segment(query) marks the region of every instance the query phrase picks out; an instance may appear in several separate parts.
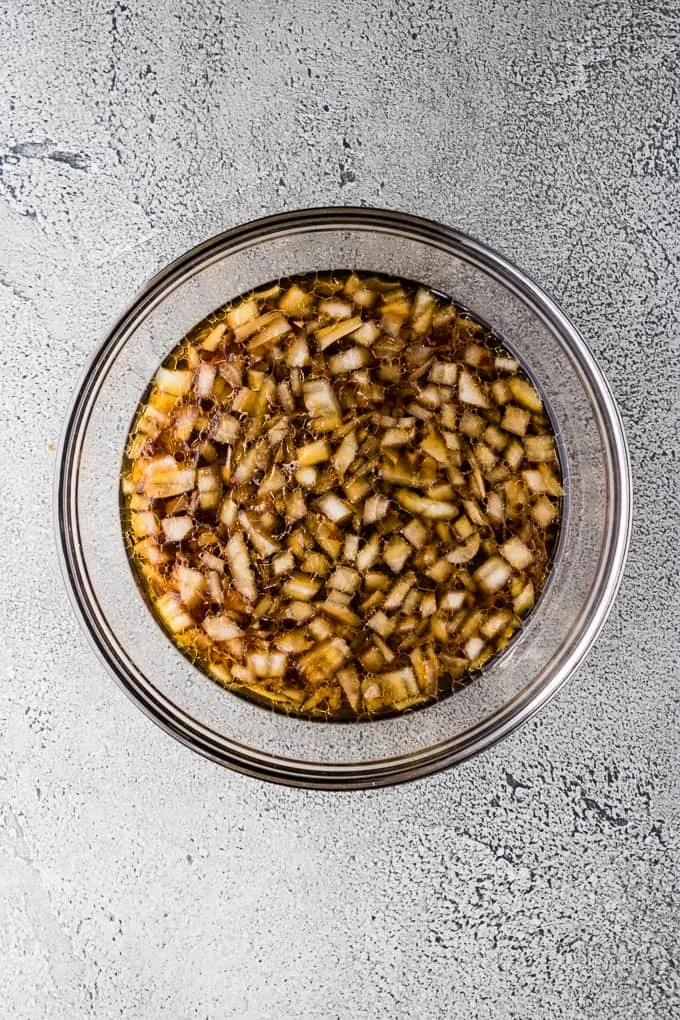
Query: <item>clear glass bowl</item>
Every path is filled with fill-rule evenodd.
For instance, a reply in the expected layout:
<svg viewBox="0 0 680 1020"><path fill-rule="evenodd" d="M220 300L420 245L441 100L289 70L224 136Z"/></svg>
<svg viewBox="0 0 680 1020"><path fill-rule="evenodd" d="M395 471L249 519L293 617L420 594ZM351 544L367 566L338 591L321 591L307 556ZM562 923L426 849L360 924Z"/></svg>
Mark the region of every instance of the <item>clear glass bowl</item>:
<svg viewBox="0 0 680 1020"><path fill-rule="evenodd" d="M384 785L422 776L461 761L500 740L545 705L578 666L599 633L620 583L629 540L631 513L630 465L620 417L606 380L582 338L555 302L530 278L491 249L452 229L404 214L369 209L333 208L292 212L246 224L204 242L163 270L141 291L94 354L77 391L61 444L56 496L61 560L72 601L99 655L123 688L152 719L188 746L216 762L263 779L299 786L348 789ZM141 394L162 359L189 328L228 299L280 277L313 271L348 268L412 278L448 295L493 326L519 354L541 386L556 423L566 484L562 531L551 578L536 609L509 648L472 683L428 708L367 723L319 723L278 714L225 691L199 671L175 648L152 617L134 581L123 544L119 514L119 474L126 435Z"/></svg>

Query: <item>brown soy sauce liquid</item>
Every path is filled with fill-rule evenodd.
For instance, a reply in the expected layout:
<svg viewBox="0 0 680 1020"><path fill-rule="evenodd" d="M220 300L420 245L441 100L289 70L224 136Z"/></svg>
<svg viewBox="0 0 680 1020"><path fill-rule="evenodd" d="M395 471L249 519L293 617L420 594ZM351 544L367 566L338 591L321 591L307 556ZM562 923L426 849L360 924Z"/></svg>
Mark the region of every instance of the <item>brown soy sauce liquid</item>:
<svg viewBox="0 0 680 1020"><path fill-rule="evenodd" d="M381 717L430 703L467 684L518 635L522 626L518 614L499 636L488 639L481 657L466 664L463 652L477 631L436 641L415 610L412 614L423 633L414 641L407 633L403 655L397 640L390 641L395 660L373 670L362 665L361 651L372 639L373 632L365 633L363 605L372 598L364 584L347 605L363 622L358 632L335 627L352 652L352 665L363 683L368 675L390 674L407 666L418 641L432 647L440 664L435 692L409 699L363 701L357 710L329 677L329 695L314 704L308 676L298 665L299 656L290 655L283 678L244 680L243 663L307 624L281 613L281 583L265 563L257 576L260 605L250 607L234 587L227 568L218 569L220 594L203 589L189 609L193 624L176 633L158 608L160 598L177 590L177 565L207 574L206 563L224 562L230 528L220 519L218 507L203 506L195 491L148 501L134 478L139 464L171 456L180 467L200 470L219 464L225 496L232 486L242 508L276 516L278 524L271 536L279 550L286 550L300 520L288 520L281 500L259 499L262 471L238 489L236 470L250 444L243 437L250 427L252 443L260 437L249 422L249 410L233 413L242 428L240 441L232 446L213 440L219 411L233 412L236 395L246 387L252 373L272 379L277 387L290 383L292 368L285 362L285 342L250 353L229 327L213 351L201 346L218 324L227 322L231 310L255 296L260 316L275 312L292 286L311 296L312 315L323 300L346 300L345 287L356 277L347 270L285 278L226 304L197 324L171 351L162 366L172 372L196 373L201 365L215 366L217 383L212 395L198 398L193 390L173 403L152 380L143 396L133 422L122 470L121 516L133 575L152 611L176 645L198 668L233 692L271 708L313 719L348 721ZM519 359L490 327L442 294L434 293L437 313L425 336L411 337L407 321L394 337L386 332L371 349L366 400L353 387L352 372L328 376L329 356L314 350L314 332L310 333L311 365L298 370L304 377L329 377L340 398L343 421L365 419L359 430L364 458L381 459L387 429L374 423L382 417L406 420L416 395L427 385L427 372L418 378L419 362L428 367L428 349L434 358L456 364L487 390L504 377L494 369L495 358ZM500 596L475 592L475 573L507 534L530 534L534 559L521 576L533 585L536 601L545 585L558 541L561 517L560 466L557 458L551 469L557 482L550 498L555 508L554 520L541 529L528 529L521 519L510 527L489 521L473 525L481 546L470 562L455 566L456 590L467 591L466 615L480 614L480 627L503 607ZM460 432L461 450L455 467L467 479L480 468L471 462L483 444L497 460L482 485L491 492L521 478L519 471L502 480L502 449L495 452L484 439L490 428L502 432L504 404L480 410L460 403L454 394L457 428L446 430L439 419L448 412L431 409L438 432ZM421 286L412 280L361 274L362 285L376 288L373 307L352 307L366 321L385 322L386 295L400 290L411 302ZM190 519L191 530L185 541L162 542L162 530L149 546L139 534L139 516L150 512L158 522L177 516ZM284 465L289 464L297 449L322 437L298 400L289 420L291 431ZM243 633L237 657L205 633L204 621L215 614L234 617ZM425 562L415 569L422 606L428 595L440 600L449 583L430 576L431 564ZM464 525L451 532L467 514L458 493L460 512L455 521L435 525L438 551L445 555L447 533L453 542L464 543ZM186 438L179 438L173 424L181 407L195 409L197 425ZM415 451L430 428L428 419L415 419L412 446ZM405 521L401 518L378 524L384 545ZM367 473L372 493L394 494L373 471ZM530 419L554 435L544 397L542 410ZM350 335L336 342L331 350L339 355L353 346ZM541 392L520 361L515 374ZM161 407L157 426L145 431L155 403ZM262 419L261 432L275 420L280 406ZM381 402L369 398L371 385L381 389ZM526 499L528 513L535 494L517 496ZM295 329L308 329L308 320L301 319ZM312 574L313 582L324 584L326 578ZM319 550L335 567L327 548ZM392 581L389 569L377 564Z"/></svg>

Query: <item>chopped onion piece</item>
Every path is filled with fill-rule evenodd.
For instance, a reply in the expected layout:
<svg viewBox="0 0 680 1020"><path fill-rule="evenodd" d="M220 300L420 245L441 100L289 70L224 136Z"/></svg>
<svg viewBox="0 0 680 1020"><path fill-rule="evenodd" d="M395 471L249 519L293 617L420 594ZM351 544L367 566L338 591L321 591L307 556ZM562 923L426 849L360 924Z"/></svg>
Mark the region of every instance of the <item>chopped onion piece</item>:
<svg viewBox="0 0 680 1020"><path fill-rule="evenodd" d="M237 419L225 412L221 412L213 427L212 434L214 441L226 444L233 444L237 439L240 429L240 424Z"/></svg>
<svg viewBox="0 0 680 1020"><path fill-rule="evenodd" d="M317 683L333 676L350 656L350 648L342 638L337 637L318 643L298 660L298 666L301 672L313 683Z"/></svg>
<svg viewBox="0 0 680 1020"><path fill-rule="evenodd" d="M380 550L380 542L377 534L373 534L362 548L359 549L356 558L356 567L363 574L371 568L378 558Z"/></svg>
<svg viewBox="0 0 680 1020"><path fill-rule="evenodd" d="M343 565L337 567L328 582L328 587L337 589L348 594L353 594L358 588L360 581L360 577L356 570Z"/></svg>
<svg viewBox="0 0 680 1020"><path fill-rule="evenodd" d="M292 414L295 410L295 400L289 383L285 380L277 385L277 392L278 398L284 410Z"/></svg>
<svg viewBox="0 0 680 1020"><path fill-rule="evenodd" d="M541 413L543 410L543 404L538 394L532 385L527 381L520 377L515 376L507 379L507 384L510 391L517 402L530 411L536 413Z"/></svg>
<svg viewBox="0 0 680 1020"><path fill-rule="evenodd" d="M533 607L535 599L534 585L530 580L515 598L513 602L514 611L519 615L523 614Z"/></svg>
<svg viewBox="0 0 680 1020"><path fill-rule="evenodd" d="M305 467L323 462L328 460L331 452L327 441L322 439L311 442L299 448L297 460L298 466Z"/></svg>
<svg viewBox="0 0 680 1020"><path fill-rule="evenodd" d="M382 707L383 701L383 695L381 686L377 679L369 675L361 681L361 692L366 708L369 712L376 711Z"/></svg>
<svg viewBox="0 0 680 1020"><path fill-rule="evenodd" d="M432 417L432 412L415 402L411 402L405 406L410 414L422 421L429 421Z"/></svg>
<svg viewBox="0 0 680 1020"><path fill-rule="evenodd" d="M517 570L524 570L533 560L533 553L519 537L514 536L499 547L504 558Z"/></svg>
<svg viewBox="0 0 680 1020"><path fill-rule="evenodd" d="M257 596L257 590L248 552L243 536L241 532L235 532L230 539L226 548L227 560L236 590L250 603L255 603Z"/></svg>
<svg viewBox="0 0 680 1020"><path fill-rule="evenodd" d="M495 367L498 371L502 371L510 373L516 373L519 369L519 364L515 358L504 356L495 356L494 363Z"/></svg>
<svg viewBox="0 0 680 1020"><path fill-rule="evenodd" d="M512 613L507 610L499 610L482 623L480 630L483 636L490 640L497 636L512 620Z"/></svg>
<svg viewBox="0 0 680 1020"><path fill-rule="evenodd" d="M449 386L455 385L457 379L458 369L456 363L441 362L435 361L432 366L429 373L429 379L432 383Z"/></svg>
<svg viewBox="0 0 680 1020"><path fill-rule="evenodd" d="M290 332L290 324L284 316L280 314L265 325L256 334L248 343L248 351L253 352L258 351Z"/></svg>
<svg viewBox="0 0 680 1020"><path fill-rule="evenodd" d="M284 294L279 301L279 307L286 316L295 319L305 318L309 315L314 303L314 299L313 295L303 290L297 285L293 284Z"/></svg>
<svg viewBox="0 0 680 1020"><path fill-rule="evenodd" d="M384 609L391 610L399 609L406 596L415 583L415 576L412 574L408 574L398 580L393 587L387 596L383 604Z"/></svg>
<svg viewBox="0 0 680 1020"><path fill-rule="evenodd" d="M504 458L509 467L513 471L517 471L524 457L524 451L521 443L517 440L512 440L505 449L504 454Z"/></svg>
<svg viewBox="0 0 680 1020"><path fill-rule="evenodd" d="M357 671L353 667L342 669L337 673L336 678L342 689L350 705L354 712L359 712L360 704L361 687Z"/></svg>
<svg viewBox="0 0 680 1020"><path fill-rule="evenodd" d="M343 485L343 491L352 504L358 503L367 495L371 488L370 482L363 478L355 477L349 482Z"/></svg>
<svg viewBox="0 0 680 1020"><path fill-rule="evenodd" d="M332 624L326 619L320 616L315 616L310 622L307 629L309 634L318 642L330 638L334 635L334 630Z"/></svg>
<svg viewBox="0 0 680 1020"><path fill-rule="evenodd" d="M249 515L245 512L241 511L238 515L238 519L243 529L254 548L261 556L266 558L279 552L280 547L265 534L256 527Z"/></svg>
<svg viewBox="0 0 680 1020"><path fill-rule="evenodd" d="M539 435L529 435L524 438L524 448L527 459L532 462L549 462L555 460L555 450L552 437L548 434L543 434Z"/></svg>
<svg viewBox="0 0 680 1020"><path fill-rule="evenodd" d="M173 592L167 592L156 601L156 607L161 617L173 633L181 633L194 625L194 620L183 608L178 596Z"/></svg>
<svg viewBox="0 0 680 1020"><path fill-rule="evenodd" d="M419 403L432 410L439 408L442 402L442 390L438 387L433 385L429 385L418 392L417 399Z"/></svg>
<svg viewBox="0 0 680 1020"><path fill-rule="evenodd" d="M505 585L512 573L511 569L505 561L500 557L495 555L490 557L475 571L473 576L479 585L486 591L492 593L497 591Z"/></svg>
<svg viewBox="0 0 680 1020"><path fill-rule="evenodd" d="M383 559L393 573L400 573L412 552L412 547L403 539L397 536L391 539L386 544L383 550Z"/></svg>
<svg viewBox="0 0 680 1020"><path fill-rule="evenodd" d="M250 480L258 469L258 467L263 466L263 445L256 443L248 449L242 457L235 470L233 476L233 480L235 484L240 485Z"/></svg>
<svg viewBox="0 0 680 1020"><path fill-rule="evenodd" d="M328 601L338 604L344 607L349 606L352 600L353 596L339 591L336 589L330 589L328 593Z"/></svg>
<svg viewBox="0 0 680 1020"><path fill-rule="evenodd" d="M286 362L289 367L294 368L301 368L309 364L310 360L310 354L306 337L301 333L294 336L288 346L286 354Z"/></svg>
<svg viewBox="0 0 680 1020"><path fill-rule="evenodd" d="M261 677L280 677L284 676L287 668L288 660L288 656L285 652L275 653L251 653L249 660L256 676Z"/></svg>
<svg viewBox="0 0 680 1020"><path fill-rule="evenodd" d="M303 493L299 490L295 490L286 496L285 505L286 514L291 521L296 521L304 518L307 514L307 508Z"/></svg>
<svg viewBox="0 0 680 1020"><path fill-rule="evenodd" d="M368 619L367 625L381 637L387 639L393 633L395 626L393 620L389 619L381 609Z"/></svg>
<svg viewBox="0 0 680 1020"><path fill-rule="evenodd" d="M421 549L428 534L428 529L423 523L416 518L412 518L402 530L402 533L415 549Z"/></svg>
<svg viewBox="0 0 680 1020"><path fill-rule="evenodd" d="M356 329L351 333L351 339L355 342L365 347L369 348L373 345L379 334L379 328L373 319L364 322Z"/></svg>
<svg viewBox="0 0 680 1020"><path fill-rule="evenodd" d="M420 691L430 697L434 696L437 692L439 673L439 662L434 648L429 644L422 647L417 647L410 653L410 658Z"/></svg>
<svg viewBox="0 0 680 1020"><path fill-rule="evenodd" d="M234 329L252 319L255 319L258 315L258 306L255 299L250 299L242 302L227 312L226 318L230 327Z"/></svg>
<svg viewBox="0 0 680 1020"><path fill-rule="evenodd" d="M396 447L409 445L413 440L415 432L415 428L388 428L384 433L382 437L382 445L385 447Z"/></svg>
<svg viewBox="0 0 680 1020"><path fill-rule="evenodd" d="M359 548L359 536L356 534L351 534L346 536L343 551L343 557L346 562L351 563L355 563Z"/></svg>
<svg viewBox="0 0 680 1020"><path fill-rule="evenodd" d="M459 399L465 403L482 408L488 408L489 404L481 389L467 370L461 369L459 377L458 386Z"/></svg>
<svg viewBox="0 0 680 1020"><path fill-rule="evenodd" d="M197 369L194 387L196 395L199 399L208 399L212 396L214 383L216 376L216 366L206 362L202 362Z"/></svg>
<svg viewBox="0 0 680 1020"><path fill-rule="evenodd" d="M465 602L467 594L466 591L454 590L450 590L443 595L440 602L440 609L450 611L456 611L462 608Z"/></svg>
<svg viewBox="0 0 680 1020"><path fill-rule="evenodd" d="M157 371L154 381L159 390L177 397L185 396L191 388L193 381L193 372L189 370L172 370L161 367Z"/></svg>
<svg viewBox="0 0 680 1020"><path fill-rule="evenodd" d="M510 404L506 404L504 414L501 423L503 429L520 437L524 437L530 421L530 413L525 408Z"/></svg>
<svg viewBox="0 0 680 1020"><path fill-rule="evenodd" d="M477 368L488 362L489 358L486 350L478 344L472 343L467 346L464 355L464 362L471 367Z"/></svg>
<svg viewBox="0 0 680 1020"><path fill-rule="evenodd" d="M541 496L536 502L531 509L531 515L540 527L547 528L551 525L556 518L558 511L554 504L545 496Z"/></svg>
<svg viewBox="0 0 680 1020"><path fill-rule="evenodd" d="M469 562L477 555L480 545L480 538L478 532L469 537L464 544L446 555L446 559L452 564L459 565Z"/></svg>
<svg viewBox="0 0 680 1020"><path fill-rule="evenodd" d="M135 513L131 515L131 523L133 534L137 537L141 538L147 536L154 537L158 535L158 524L156 516L153 511L148 510Z"/></svg>
<svg viewBox="0 0 680 1020"><path fill-rule="evenodd" d="M332 457L331 461L338 475L342 478L354 461L358 451L358 442L354 431L350 431L343 439L342 442Z"/></svg>
<svg viewBox="0 0 680 1020"><path fill-rule="evenodd" d="M478 658L485 646L484 640L478 636L469 638L464 647L464 651L467 658L472 661Z"/></svg>
<svg viewBox="0 0 680 1020"><path fill-rule="evenodd" d="M167 553L159 546L154 538L150 537L146 537L135 545L134 549L137 556L156 566L166 563L169 558Z"/></svg>
<svg viewBox="0 0 680 1020"><path fill-rule="evenodd" d="M296 471L295 476L296 481L304 488L312 489L316 486L318 479L318 471L314 466L300 468Z"/></svg>
<svg viewBox="0 0 680 1020"><path fill-rule="evenodd" d="M455 516L456 508L452 503L430 499L407 489L399 489L395 494L396 500L404 509L427 519L438 520L450 520Z"/></svg>
<svg viewBox="0 0 680 1020"><path fill-rule="evenodd" d="M284 607L283 612L283 618L300 623L308 620L315 615L315 610L308 602L297 600L289 601Z"/></svg>
<svg viewBox="0 0 680 1020"><path fill-rule="evenodd" d="M373 640L374 646L378 651L384 663L390 663L394 661L395 656L391 649L381 637L377 634L375 634Z"/></svg>
<svg viewBox="0 0 680 1020"><path fill-rule="evenodd" d="M319 301L318 309L321 314L330 318L341 319L347 319L351 317L353 309L351 303L349 302L334 298Z"/></svg>
<svg viewBox="0 0 680 1020"><path fill-rule="evenodd" d="M159 467L145 475L145 480L143 484L143 492L151 498L167 498L187 492L194 488L196 477L195 469L180 469L173 458L167 458L172 461L172 467Z"/></svg>
<svg viewBox="0 0 680 1020"><path fill-rule="evenodd" d="M177 408L175 412L174 434L176 439L182 442L187 442L190 438L199 415L199 407L193 405L183 405Z"/></svg>
<svg viewBox="0 0 680 1020"><path fill-rule="evenodd" d="M250 414L257 408L257 392L247 387L242 387L235 394L232 401L232 410L238 413Z"/></svg>
<svg viewBox="0 0 680 1020"><path fill-rule="evenodd" d="M205 577L202 572L187 566L180 565L176 569L176 574L179 597L184 605L190 609L197 609L202 603L206 587Z"/></svg>
<svg viewBox="0 0 680 1020"><path fill-rule="evenodd" d="M219 521L228 528L232 527L236 520L238 512L238 506L230 496L226 496L223 501L220 509L219 516Z"/></svg>
<svg viewBox="0 0 680 1020"><path fill-rule="evenodd" d="M426 335L430 330L436 305L434 295L428 290L424 288L419 288L414 298L412 312L411 331L412 335L421 337Z"/></svg>
<svg viewBox="0 0 680 1020"><path fill-rule="evenodd" d="M356 629L361 626L362 621L348 606L330 598L326 600L314 604L317 608L339 622L345 625Z"/></svg>
<svg viewBox="0 0 680 1020"><path fill-rule="evenodd" d="M390 504L390 500L383 496L376 494L366 499L364 504L363 517L364 524L373 524L385 517L389 509Z"/></svg>
<svg viewBox="0 0 680 1020"><path fill-rule="evenodd" d="M544 490L547 494L556 497L560 497L563 493L562 485L559 480L555 475L552 469L545 463L540 463L538 469L543 481Z"/></svg>
<svg viewBox="0 0 680 1020"><path fill-rule="evenodd" d="M222 490L222 484L217 470L212 465L199 468L196 474L199 502L201 509L205 510L217 508L220 502Z"/></svg>
<svg viewBox="0 0 680 1020"><path fill-rule="evenodd" d="M447 466L450 462L450 456L446 446L441 437L432 432L428 432L420 443L421 449L438 463Z"/></svg>
<svg viewBox="0 0 680 1020"><path fill-rule="evenodd" d="M352 508L346 502L341 499L332 491L323 495L318 501L319 507L328 519L335 523L339 523L344 521L352 515Z"/></svg>
<svg viewBox="0 0 680 1020"><path fill-rule="evenodd" d="M280 468L273 466L263 479L258 489L258 496L260 497L281 491L286 485L286 476Z"/></svg>
<svg viewBox="0 0 680 1020"><path fill-rule="evenodd" d="M490 520L497 524L503 524L505 517L503 499L498 492L493 491L487 494L487 514Z"/></svg>
<svg viewBox="0 0 680 1020"><path fill-rule="evenodd" d="M218 572L220 574L224 574L225 565L223 560L208 551L203 551L200 555L200 559L203 565L204 565L210 570Z"/></svg>
<svg viewBox="0 0 680 1020"><path fill-rule="evenodd" d="M327 380L319 379L306 380L303 386L303 395L305 404L310 415L314 418L326 416L340 416L340 406L331 385Z"/></svg>
<svg viewBox="0 0 680 1020"><path fill-rule="evenodd" d="M206 574L206 581L208 598L212 602L220 605L224 604L221 578L221 574L214 570L208 570Z"/></svg>
<svg viewBox="0 0 680 1020"><path fill-rule="evenodd" d="M361 316L355 316L317 330L315 336L319 349L323 351L337 341L351 333L363 324Z"/></svg>
<svg viewBox="0 0 680 1020"><path fill-rule="evenodd" d="M203 621L202 626L208 636L217 641L227 641L236 638L240 638L244 636L244 631L240 628L236 622L226 615L220 615L216 616L206 616Z"/></svg>
<svg viewBox="0 0 680 1020"><path fill-rule="evenodd" d="M388 701L397 707L406 707L410 704L416 703L422 697L412 667L404 667L395 671L384 673L380 676L380 680L382 688Z"/></svg>
<svg viewBox="0 0 680 1020"><path fill-rule="evenodd" d="M275 576L281 576L289 572L294 569L295 563L293 555L289 550L275 557L272 562L272 566Z"/></svg>
<svg viewBox="0 0 680 1020"><path fill-rule="evenodd" d="M247 339L272 322L283 318L279 310L274 310L249 319L240 324L233 326L233 330L234 336L237 341L241 341Z"/></svg>
<svg viewBox="0 0 680 1020"><path fill-rule="evenodd" d="M372 359L368 349L361 347L351 347L333 356L328 359L328 367L331 375L337 375L354 372L369 364Z"/></svg>
<svg viewBox="0 0 680 1020"><path fill-rule="evenodd" d="M192 532L194 524L191 518L187 516L174 516L164 518L161 523L166 542L181 542Z"/></svg>
<svg viewBox="0 0 680 1020"><path fill-rule="evenodd" d="M439 584L443 583L449 579L454 570L453 566L447 561L445 557L439 559L430 567L426 571L427 576Z"/></svg>
<svg viewBox="0 0 680 1020"><path fill-rule="evenodd" d="M214 352L219 346L225 336L226 326L225 322L220 322L211 329L201 343L201 348L209 352Z"/></svg>
<svg viewBox="0 0 680 1020"><path fill-rule="evenodd" d="M304 574L300 573L296 573L287 579L282 587L283 594L288 598L292 600L303 601L311 601L319 590L320 584Z"/></svg>
<svg viewBox="0 0 680 1020"><path fill-rule="evenodd" d="M493 452L484 442L475 443L474 450L475 461L483 472L487 473L492 470L498 460L497 456Z"/></svg>
<svg viewBox="0 0 680 1020"><path fill-rule="evenodd" d="M290 631L285 631L276 637L275 642L277 648L286 653L297 655L307 650L313 642L305 628L300 628Z"/></svg>
<svg viewBox="0 0 680 1020"><path fill-rule="evenodd" d="M307 554L301 564L301 568L304 573L316 575L324 577L330 572L330 563L322 553L314 551Z"/></svg>
<svg viewBox="0 0 680 1020"><path fill-rule="evenodd" d="M477 502L471 499L463 500L463 505L472 523L480 527L486 526L487 522Z"/></svg>

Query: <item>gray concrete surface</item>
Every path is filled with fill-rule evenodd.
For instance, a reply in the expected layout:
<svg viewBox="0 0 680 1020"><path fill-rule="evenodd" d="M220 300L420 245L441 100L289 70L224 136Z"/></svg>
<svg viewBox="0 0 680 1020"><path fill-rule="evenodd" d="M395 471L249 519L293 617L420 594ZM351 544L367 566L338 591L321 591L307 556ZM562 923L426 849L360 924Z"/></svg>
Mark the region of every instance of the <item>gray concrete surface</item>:
<svg viewBox="0 0 680 1020"><path fill-rule="evenodd" d="M678 394L680 151L679 4L671 2L403 2L210 3L12 0L0 13L0 268L2 483L0 714L0 1015L6 1020L49 1018L329 1018L520 1018L662 1020L680 1015L678 746ZM221 770L180 747L143 717L105 674L73 619L58 572L50 517L54 449L75 379L110 321L156 268L211 232L281 208L326 204L372 204L424 214L472 232L530 270L567 308L603 362L622 405L631 444L637 494L634 539L626 578L615 610L587 664L546 711L507 742L458 770L404 788L339 796L274 788Z"/></svg>

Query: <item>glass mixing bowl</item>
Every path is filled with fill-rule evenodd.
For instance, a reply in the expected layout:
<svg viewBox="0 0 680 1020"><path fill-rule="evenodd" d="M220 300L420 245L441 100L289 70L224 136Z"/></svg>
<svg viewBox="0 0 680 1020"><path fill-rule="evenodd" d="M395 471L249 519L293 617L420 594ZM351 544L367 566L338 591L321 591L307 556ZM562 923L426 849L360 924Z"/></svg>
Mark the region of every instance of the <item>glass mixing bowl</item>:
<svg viewBox="0 0 680 1020"><path fill-rule="evenodd" d="M578 666L599 633L619 586L629 541L631 514L630 466L620 416L606 380L582 338L555 302L529 277L485 245L449 228L404 214L369 209L329 208L287 213L236 227L195 247L158 274L137 296L94 354L77 391L62 440L56 494L60 555L70 596L97 652L121 686L152 719L188 746L220 764L263 779L298 786L346 789L384 785L422 776L466 759L508 734L546 704ZM322 270L351 269L412 278L452 297L503 335L539 382L556 424L565 483L562 531L549 583L518 637L473 682L431 706L395 717L360 723L320 723L279 714L226 692L197 669L175 648L150 613L134 581L124 547L119 514L119 477L125 440L140 397L162 359L189 328L227 300L280 277Z"/></svg>

